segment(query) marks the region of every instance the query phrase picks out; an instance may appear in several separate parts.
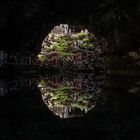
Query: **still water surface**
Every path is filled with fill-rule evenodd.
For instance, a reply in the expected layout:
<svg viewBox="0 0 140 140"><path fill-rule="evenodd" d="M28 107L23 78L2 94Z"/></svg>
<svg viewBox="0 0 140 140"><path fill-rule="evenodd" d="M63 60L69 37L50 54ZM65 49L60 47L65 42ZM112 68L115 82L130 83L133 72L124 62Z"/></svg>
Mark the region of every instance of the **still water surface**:
<svg viewBox="0 0 140 140"><path fill-rule="evenodd" d="M18 77L14 79L10 79L6 80L1 79L0 84L0 140L13 139L11 138L23 140L32 139L36 140L40 139L57 140L62 139L67 140L78 140L84 137L87 139L95 138L100 139L112 139L117 140L124 139L139 140L140 116L139 110L140 102L140 80L139 76L135 75L131 75L111 74L101 74L90 73L84 74L73 73L65 74L59 73L57 74L49 74L30 77Z"/></svg>

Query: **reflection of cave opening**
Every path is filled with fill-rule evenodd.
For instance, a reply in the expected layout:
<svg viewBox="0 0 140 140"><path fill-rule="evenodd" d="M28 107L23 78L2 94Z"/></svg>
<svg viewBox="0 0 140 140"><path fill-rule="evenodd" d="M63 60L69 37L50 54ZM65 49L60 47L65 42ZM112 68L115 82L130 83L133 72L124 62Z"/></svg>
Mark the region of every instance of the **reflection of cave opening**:
<svg viewBox="0 0 140 140"><path fill-rule="evenodd" d="M51 77L44 78L39 82L38 86L41 92L43 101L46 105L53 113L61 118L81 117L89 111L95 107L97 101L100 96L101 92L101 88L103 84L103 75L99 75L95 77L94 74L79 74L75 76L70 77L72 76L71 75L67 76L55 75Z"/></svg>
<svg viewBox="0 0 140 140"><path fill-rule="evenodd" d="M101 52L100 46L98 45L97 40L93 34L86 29L80 26L73 26L66 24L60 24L59 26L55 26L44 40L43 40L40 53L38 55L39 62L43 65L58 68L82 69L94 69L96 63L100 58L99 56Z"/></svg>

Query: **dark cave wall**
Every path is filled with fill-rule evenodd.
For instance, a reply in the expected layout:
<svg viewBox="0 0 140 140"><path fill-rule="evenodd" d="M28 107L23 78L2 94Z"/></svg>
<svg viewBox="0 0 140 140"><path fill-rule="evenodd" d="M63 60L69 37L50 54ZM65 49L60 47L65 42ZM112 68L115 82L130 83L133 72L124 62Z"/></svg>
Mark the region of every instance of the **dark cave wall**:
<svg viewBox="0 0 140 140"><path fill-rule="evenodd" d="M139 37L140 33L138 32L140 28L139 24L140 20L140 3L136 0L130 1L112 0L90 1L82 0L72 1L58 0L57 2L53 0L30 0L26 1L16 0L10 1L8 0L4 1L1 3L0 18L0 35L2 42L1 50L2 48L8 51L12 51L14 50L19 51L23 53L32 52L38 53L42 41L47 34L53 27L55 25L62 23L67 23L77 25L82 25L88 28L91 32L95 33L104 52L114 54L112 53L122 54L126 51L133 50L139 50L140 41Z"/></svg>

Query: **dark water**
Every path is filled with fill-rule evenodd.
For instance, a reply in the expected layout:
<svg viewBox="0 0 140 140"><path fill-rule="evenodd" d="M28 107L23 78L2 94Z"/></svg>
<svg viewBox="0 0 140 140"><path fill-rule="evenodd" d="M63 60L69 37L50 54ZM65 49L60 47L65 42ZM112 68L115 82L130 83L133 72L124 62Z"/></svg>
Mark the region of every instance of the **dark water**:
<svg viewBox="0 0 140 140"><path fill-rule="evenodd" d="M0 140L15 139L25 140L32 139L36 140L40 139L55 140L79 140L85 137L85 139L100 139L107 140L105 139L118 140L124 139L131 140L140 140L140 115L139 111L140 103L140 80L138 72L134 74L130 71L125 73L117 71L118 72L112 71L105 74L99 73L101 74L89 73L85 74L75 73L64 74L60 73L56 74L49 74L30 77L17 77L13 80L14 79L2 80L1 78L0 85ZM65 93L61 91L64 91L69 94L62 95L61 98L53 99L47 95L47 91L55 91L54 94L60 93L61 94ZM55 105L56 101L60 106ZM77 102L79 106L74 106ZM59 101L60 99L64 99L60 102ZM65 84L65 87L61 86Z"/></svg>

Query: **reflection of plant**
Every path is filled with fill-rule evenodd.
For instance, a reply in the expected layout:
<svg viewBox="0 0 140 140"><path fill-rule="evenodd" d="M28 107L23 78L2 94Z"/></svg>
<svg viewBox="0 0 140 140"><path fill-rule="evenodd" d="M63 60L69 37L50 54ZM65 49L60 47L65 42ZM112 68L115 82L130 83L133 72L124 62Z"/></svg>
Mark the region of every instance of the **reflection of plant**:
<svg viewBox="0 0 140 140"><path fill-rule="evenodd" d="M44 87L46 83L44 80L41 80L39 83L40 88L41 87Z"/></svg>
<svg viewBox="0 0 140 140"><path fill-rule="evenodd" d="M54 95L53 99L54 98L59 101L59 102L63 104L64 103L70 100L68 93L70 89L68 86L64 85L60 85L54 92L53 97Z"/></svg>
<svg viewBox="0 0 140 140"><path fill-rule="evenodd" d="M38 87L40 88L43 96L44 101L47 105L52 111L60 110L66 107L68 107L72 109L80 109L81 111L83 110L87 110L87 111L93 108L94 107L93 100L93 99L97 99L96 98L95 94L90 91L89 93L88 90L84 91L82 90L84 89L77 89L77 87L73 87L75 86L70 82L61 83L56 87L55 88L47 87L47 85L44 80L41 80Z"/></svg>
<svg viewBox="0 0 140 140"><path fill-rule="evenodd" d="M72 106L78 108L82 110L87 108L88 105L87 102L80 101L80 102L73 103Z"/></svg>

